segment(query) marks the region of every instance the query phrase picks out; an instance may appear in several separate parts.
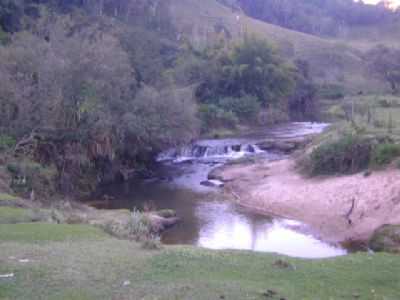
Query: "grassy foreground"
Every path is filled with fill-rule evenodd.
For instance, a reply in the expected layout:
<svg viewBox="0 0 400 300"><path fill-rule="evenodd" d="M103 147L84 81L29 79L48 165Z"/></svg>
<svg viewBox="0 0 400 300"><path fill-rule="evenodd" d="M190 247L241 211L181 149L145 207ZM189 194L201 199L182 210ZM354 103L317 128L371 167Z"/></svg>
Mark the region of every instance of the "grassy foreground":
<svg viewBox="0 0 400 300"><path fill-rule="evenodd" d="M358 254L333 259L317 260L305 260L288 258L276 255L236 251L214 251L188 247L166 247L158 251L145 250L135 243L111 238L90 226L74 225L35 224L0 225L0 299L175 299L368 299L400 299L400 260L398 256L383 254ZM1 274L14 274L13 278L1 278Z"/></svg>

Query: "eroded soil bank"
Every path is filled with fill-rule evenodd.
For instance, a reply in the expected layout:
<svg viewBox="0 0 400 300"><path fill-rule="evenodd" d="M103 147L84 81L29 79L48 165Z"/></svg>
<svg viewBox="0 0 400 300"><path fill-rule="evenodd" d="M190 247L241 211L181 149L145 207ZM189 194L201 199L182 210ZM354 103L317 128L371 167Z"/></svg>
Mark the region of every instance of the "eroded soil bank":
<svg viewBox="0 0 400 300"><path fill-rule="evenodd" d="M219 176L225 183L225 192L229 194L240 204L262 213L271 214L298 220L307 224L317 232L312 232L327 241L335 242L368 240L376 228L384 224L400 224L400 171L393 169L373 172L369 177L362 174L346 176L309 178L302 175L296 170L294 159L290 158L274 162L262 161L252 164L226 166L219 172Z"/></svg>

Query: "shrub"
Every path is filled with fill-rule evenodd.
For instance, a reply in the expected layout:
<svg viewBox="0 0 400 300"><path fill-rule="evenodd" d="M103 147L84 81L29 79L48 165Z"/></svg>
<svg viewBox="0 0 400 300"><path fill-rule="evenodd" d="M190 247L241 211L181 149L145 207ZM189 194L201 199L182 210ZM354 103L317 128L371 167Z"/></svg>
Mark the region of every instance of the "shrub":
<svg viewBox="0 0 400 300"><path fill-rule="evenodd" d="M150 225L147 220L142 213L135 209L134 209L131 214L131 218L129 224L129 235L139 240L142 239L146 239L149 235L150 237Z"/></svg>
<svg viewBox="0 0 400 300"><path fill-rule="evenodd" d="M392 102L390 100L386 99L379 99L378 101L378 105L381 107L385 108L389 108L392 107Z"/></svg>
<svg viewBox="0 0 400 300"><path fill-rule="evenodd" d="M231 111L225 111L221 108L214 104L204 104L200 106L199 114L202 124L202 131L206 131L211 128L220 127L224 127L235 128L238 123L238 119L235 114Z"/></svg>
<svg viewBox="0 0 400 300"><path fill-rule="evenodd" d="M237 98L231 97L222 98L219 102L219 106L225 111L231 111L242 121L248 121L255 120L259 111L261 107L256 97L248 95Z"/></svg>
<svg viewBox="0 0 400 300"><path fill-rule="evenodd" d="M312 175L323 175L339 173L342 174L351 174L362 170L368 167L370 160L373 147L373 143L370 139L354 134L347 134L332 141L324 142L315 148L307 161L303 166L306 171Z"/></svg>
<svg viewBox="0 0 400 300"><path fill-rule="evenodd" d="M396 158L400 156L400 144L386 143L382 144L380 144L375 147L371 158L371 163L375 165L385 165L390 163Z"/></svg>
<svg viewBox="0 0 400 300"><path fill-rule="evenodd" d="M324 99L328 99L335 100L344 98L345 92L343 87L339 85L331 84L327 84L319 87L318 93L320 98Z"/></svg>
<svg viewBox="0 0 400 300"><path fill-rule="evenodd" d="M16 141L13 137L6 135L0 135L0 151L3 151L11 148L15 146L16 142Z"/></svg>
<svg viewBox="0 0 400 300"><path fill-rule="evenodd" d="M34 189L36 196L46 198L54 194L56 190L55 181L57 172L55 167L49 166L43 166L38 163L26 159L20 161L16 163L9 163L7 166L7 170L12 176L11 188L17 193L23 195L28 196L31 191Z"/></svg>
<svg viewBox="0 0 400 300"><path fill-rule="evenodd" d="M346 119L346 113L342 106L343 105L334 105L328 109L327 113L329 117L335 120L340 119L338 120L342 120Z"/></svg>

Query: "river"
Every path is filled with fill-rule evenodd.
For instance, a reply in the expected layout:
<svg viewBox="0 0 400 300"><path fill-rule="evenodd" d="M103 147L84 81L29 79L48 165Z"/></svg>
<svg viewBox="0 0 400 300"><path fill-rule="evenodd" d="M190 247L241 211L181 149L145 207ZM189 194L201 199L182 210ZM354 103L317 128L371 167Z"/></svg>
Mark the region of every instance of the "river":
<svg viewBox="0 0 400 300"><path fill-rule="evenodd" d="M142 209L145 205L159 209L174 209L182 220L179 224L165 232L161 238L163 243L172 245L179 244L191 245L213 249L236 249L278 253L295 257L310 258L321 258L345 255L349 251L340 245L330 244L318 239L311 234L312 230L308 226L297 221L262 215L246 210L225 199L218 187L208 187L201 184L212 169L225 163L230 160L246 156L252 156L257 155L260 159L275 160L284 158L285 154L262 151L256 146L257 142L267 139L280 139L298 137L323 131L327 124L307 123L290 123L266 129L261 129L237 138L206 140L201 140L191 145L177 149L171 149L159 155L159 178L145 181L134 181L108 186L100 192L114 198L108 208L114 209L125 208L131 209L135 208Z"/></svg>

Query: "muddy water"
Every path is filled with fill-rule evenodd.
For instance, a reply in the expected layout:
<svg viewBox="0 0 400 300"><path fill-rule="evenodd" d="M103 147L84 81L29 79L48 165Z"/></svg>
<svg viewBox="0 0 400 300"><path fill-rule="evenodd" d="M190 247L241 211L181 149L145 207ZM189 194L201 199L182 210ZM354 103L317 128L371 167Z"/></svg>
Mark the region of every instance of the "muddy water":
<svg viewBox="0 0 400 300"><path fill-rule="evenodd" d="M262 151L255 146L256 142L268 138L278 139L301 136L307 134L321 132L326 126L322 124L300 123L292 123L264 130L259 130L251 134L233 139L213 140L203 140L183 148L169 150L159 156L160 163L159 178L151 181L131 182L109 186L101 192L116 199L110 204L110 208L141 208L145 205L150 205L160 209L173 209L177 211L178 216L182 218L182 222L164 233L161 240L167 244L185 244L214 249L238 249L278 253L295 257L318 258L345 255L348 251L339 245L332 245L317 239L310 234L312 230L306 225L296 221L270 217L256 214L239 207L223 198L218 188L202 187L201 182L207 179L207 174L214 168L225 163L229 160L245 156L256 155L262 159L271 160L281 159L285 155L277 153L270 153Z"/></svg>

